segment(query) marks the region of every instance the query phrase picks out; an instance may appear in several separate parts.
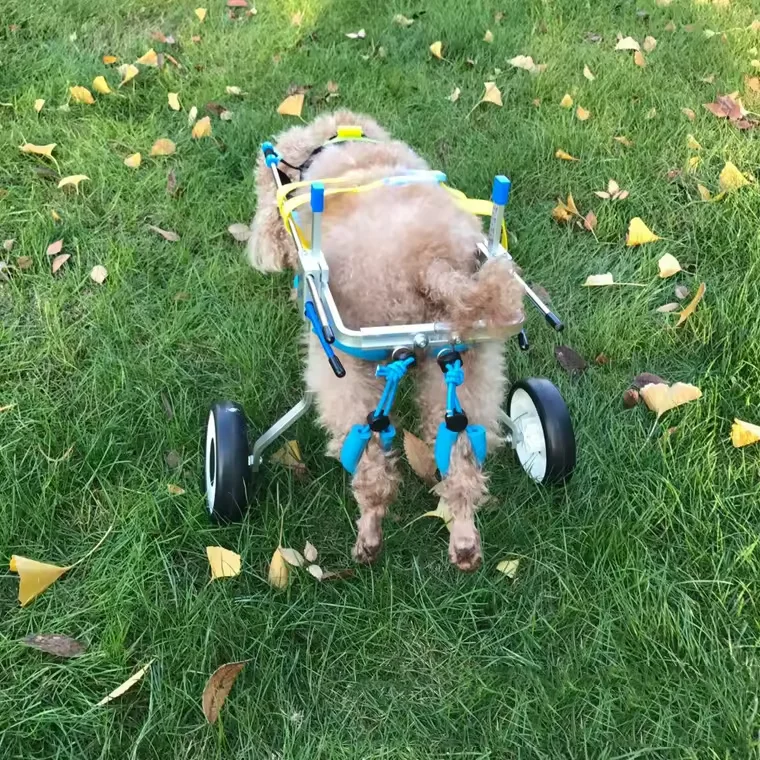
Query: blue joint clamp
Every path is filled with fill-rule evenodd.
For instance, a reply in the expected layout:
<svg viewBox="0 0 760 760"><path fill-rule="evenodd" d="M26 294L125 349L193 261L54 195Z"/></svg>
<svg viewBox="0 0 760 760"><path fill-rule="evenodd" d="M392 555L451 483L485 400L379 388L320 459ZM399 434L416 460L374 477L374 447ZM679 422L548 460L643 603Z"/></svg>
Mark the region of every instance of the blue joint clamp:
<svg viewBox="0 0 760 760"><path fill-rule="evenodd" d="M310 206L313 213L321 213L324 209L324 204L325 190L323 182L313 182L311 185Z"/></svg>
<svg viewBox="0 0 760 760"><path fill-rule="evenodd" d="M439 427L435 442L434 453L436 465L442 477L446 477L449 472L452 449L460 434L447 428L445 422L441 422ZM468 425L464 430L469 440L472 452L478 467L482 468L487 452L486 429L480 425Z"/></svg>
<svg viewBox="0 0 760 760"><path fill-rule="evenodd" d="M342 465L346 471L353 475L364 452L371 438L372 433L368 425L353 425L341 449L340 460Z"/></svg>
<svg viewBox="0 0 760 760"><path fill-rule="evenodd" d="M262 144L261 147L262 152L265 158L265 163L267 167L277 166L281 158L271 142L267 141Z"/></svg>
<svg viewBox="0 0 760 760"><path fill-rule="evenodd" d="M497 175L494 179L492 191L492 200L494 204L501 206L505 206L509 200L511 188L511 182L505 175Z"/></svg>

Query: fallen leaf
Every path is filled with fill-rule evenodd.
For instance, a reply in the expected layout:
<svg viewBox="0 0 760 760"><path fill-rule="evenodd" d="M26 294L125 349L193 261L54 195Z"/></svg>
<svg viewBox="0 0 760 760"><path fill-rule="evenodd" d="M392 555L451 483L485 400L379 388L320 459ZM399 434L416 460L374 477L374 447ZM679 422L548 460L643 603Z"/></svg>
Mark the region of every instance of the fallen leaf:
<svg viewBox="0 0 760 760"><path fill-rule="evenodd" d="M178 451L171 450L165 453L165 461L169 469L176 470L181 466L182 462L182 457Z"/></svg>
<svg viewBox="0 0 760 760"><path fill-rule="evenodd" d="M73 186L78 191L80 182L85 180L89 180L88 176L81 174L77 175L72 175L62 178L59 182L57 186L60 189L69 186Z"/></svg>
<svg viewBox="0 0 760 760"><path fill-rule="evenodd" d="M52 153L57 144L50 144L42 146L29 143L26 143L20 147L21 152L31 154L43 156L54 160L52 154Z"/></svg>
<svg viewBox="0 0 760 760"><path fill-rule="evenodd" d="M584 218L583 225L586 230L593 232L597 225L597 216L593 211L589 211Z"/></svg>
<svg viewBox="0 0 760 760"><path fill-rule="evenodd" d="M533 73L538 73L538 68L531 56L519 55L508 60L508 62L511 66Z"/></svg>
<svg viewBox="0 0 760 760"><path fill-rule="evenodd" d="M355 572L353 568L348 568L338 571L324 571L321 579L323 582L348 579L354 576Z"/></svg>
<svg viewBox="0 0 760 760"><path fill-rule="evenodd" d="M610 286L615 284L614 279L612 274L608 272L609 273L594 275L589 275L582 286L589 287Z"/></svg>
<svg viewBox="0 0 760 760"><path fill-rule="evenodd" d="M695 113L692 109L688 108L681 108L681 112L691 121L695 121L696 117Z"/></svg>
<svg viewBox="0 0 760 760"><path fill-rule="evenodd" d="M243 94L240 87L236 86L226 86L225 89L226 93L230 95L240 96Z"/></svg>
<svg viewBox="0 0 760 760"><path fill-rule="evenodd" d="M20 643L25 646L50 654L60 657L67 658L71 658L79 656L86 651L86 646L77 640L67 636L58 634L36 634L25 637Z"/></svg>
<svg viewBox="0 0 760 760"><path fill-rule="evenodd" d="M70 254L60 254L52 260L51 270L53 274L57 273L61 268L70 258Z"/></svg>
<svg viewBox="0 0 760 760"><path fill-rule="evenodd" d="M230 121L232 120L234 116L233 112L227 109L226 109L221 112L219 116L222 121Z"/></svg>
<svg viewBox="0 0 760 760"><path fill-rule="evenodd" d="M199 35L192 35L191 37L191 41L195 44L199 44L201 41L201 36ZM202 70L202 68L201 68L197 70Z"/></svg>
<svg viewBox="0 0 760 760"><path fill-rule="evenodd" d="M489 30L486 30L485 35L484 33L483 41L487 43L493 43L494 37L493 33Z"/></svg>
<svg viewBox="0 0 760 760"><path fill-rule="evenodd" d="M681 266L677 259L671 254L667 253L661 257L658 261L659 277L663 279L674 275L682 270Z"/></svg>
<svg viewBox="0 0 760 760"><path fill-rule="evenodd" d="M198 139L211 136L212 131L210 117L206 116L198 120L193 127L191 134L193 139Z"/></svg>
<svg viewBox="0 0 760 760"><path fill-rule="evenodd" d="M167 490L169 494L175 496L179 496L185 494L185 490L181 487L175 484L167 484Z"/></svg>
<svg viewBox="0 0 760 760"><path fill-rule="evenodd" d="M630 139L623 135L619 135L614 137L613 139L618 142L622 144L626 147L632 147L634 143Z"/></svg>
<svg viewBox="0 0 760 760"><path fill-rule="evenodd" d="M63 240L59 239L48 246L47 251L47 256L53 256L58 254L62 251Z"/></svg>
<svg viewBox="0 0 760 760"><path fill-rule="evenodd" d="M694 312L702 299L706 290L706 285L703 281L699 286L694 296L688 305L682 311L676 324L677 327L685 323Z"/></svg>
<svg viewBox="0 0 760 760"><path fill-rule="evenodd" d="M206 551L211 573L211 578L216 579L226 577L235 577L239 575L241 571L241 559L240 555L232 551L219 546L207 546Z"/></svg>
<svg viewBox="0 0 760 760"><path fill-rule="evenodd" d="M306 568L309 573L319 581L323 580L324 576L324 572L322 568L315 564L311 564Z"/></svg>
<svg viewBox="0 0 760 760"><path fill-rule="evenodd" d="M662 313L668 313L676 311L682 308L678 302L671 302L663 305L657 308L656 311Z"/></svg>
<svg viewBox="0 0 760 760"><path fill-rule="evenodd" d="M234 684L237 677L249 660L245 660L225 664L216 669L205 685L202 697L202 710L209 723L214 724L217 720L222 707Z"/></svg>
<svg viewBox="0 0 760 760"><path fill-rule="evenodd" d="M177 111L181 110L178 93L172 92L167 93L168 105L172 110Z"/></svg>
<svg viewBox="0 0 760 760"><path fill-rule="evenodd" d="M434 41L429 47L431 54L438 59L443 59L442 52L442 41Z"/></svg>
<svg viewBox="0 0 760 760"><path fill-rule="evenodd" d="M760 441L760 425L754 424L735 418L731 430L731 441L733 446L737 448L746 446Z"/></svg>
<svg viewBox="0 0 760 760"><path fill-rule="evenodd" d="M647 35L644 40L642 45L644 52L650 53L656 49L657 45L657 40L653 36Z"/></svg>
<svg viewBox="0 0 760 760"><path fill-rule="evenodd" d="M639 51L640 49L639 43L632 37L628 36L620 39L616 45L615 50L619 50L630 51L630 50Z"/></svg>
<svg viewBox="0 0 760 760"><path fill-rule="evenodd" d="M658 419L668 411L679 406L701 398L702 394L701 390L695 386L679 382L671 386L664 383L648 384L641 389L640 394L648 408L656 413Z"/></svg>
<svg viewBox="0 0 760 760"><path fill-rule="evenodd" d="M268 576L268 581L271 586L279 590L287 589L288 583L289 570L287 564L278 547L272 557L270 564Z"/></svg>
<svg viewBox="0 0 760 760"><path fill-rule="evenodd" d="M363 39L366 37L366 33L363 28L358 31L350 33L347 33L344 35L350 39Z"/></svg>
<svg viewBox="0 0 760 760"><path fill-rule="evenodd" d="M756 59L752 59L754 60L751 60L750 64L753 68L760 69L760 60Z"/></svg>
<svg viewBox="0 0 760 760"><path fill-rule="evenodd" d="M568 92L563 97L560 102L560 106L564 108L568 109L572 108L573 104L573 99Z"/></svg>
<svg viewBox="0 0 760 760"><path fill-rule="evenodd" d="M584 65L583 72L583 74L586 79L590 81L594 81L596 77L595 76L587 65Z"/></svg>
<svg viewBox="0 0 760 760"><path fill-rule="evenodd" d="M579 212L573 198L572 194L568 194L567 201L562 201L562 199L558 197L558 204L552 211L552 217L558 222L563 223L571 221L574 218L580 216Z"/></svg>
<svg viewBox="0 0 760 760"><path fill-rule="evenodd" d="M447 503L441 498L437 506L436 510L426 512L421 516L425 517L429 517L441 519L444 523L449 531L451 530L450 525L453 520L453 516Z"/></svg>
<svg viewBox="0 0 760 760"><path fill-rule="evenodd" d="M152 156L166 156L175 153L176 149L175 143L166 138L160 138L152 146L150 154Z"/></svg>
<svg viewBox="0 0 760 760"><path fill-rule="evenodd" d="M198 111L197 106L193 105L188 113L188 126L193 126L195 122L197 117Z"/></svg>
<svg viewBox="0 0 760 760"><path fill-rule="evenodd" d="M150 668L154 660L151 660L128 679L102 699L96 706L102 706L121 696L143 678Z"/></svg>
<svg viewBox="0 0 760 760"><path fill-rule="evenodd" d="M581 374L588 366L585 359L573 349L565 345L559 345L554 348L554 355L561 367L570 374Z"/></svg>
<svg viewBox="0 0 760 760"><path fill-rule="evenodd" d="M205 20L207 13L206 8L199 7L195 9L194 13L201 23Z"/></svg>
<svg viewBox="0 0 760 760"><path fill-rule="evenodd" d="M177 242L180 240L180 236L176 232L168 230L165 230L153 225L148 225L148 228L164 238L166 240L170 242Z"/></svg>
<svg viewBox="0 0 760 760"><path fill-rule="evenodd" d="M732 192L750 184L747 179L731 161L727 161L720 173L719 178L719 187L722 192Z"/></svg>
<svg viewBox="0 0 760 760"><path fill-rule="evenodd" d="M277 108L277 113L281 115L300 117L304 102L304 93L296 93L285 98Z"/></svg>
<svg viewBox="0 0 760 760"><path fill-rule="evenodd" d="M115 56L111 55L103 55L102 58L102 62L107 65L113 64L117 62L118 62L119 58Z"/></svg>
<svg viewBox="0 0 760 760"><path fill-rule="evenodd" d="M664 28L665 31L670 32L675 32L677 28L675 23L672 20L668 22Z"/></svg>
<svg viewBox="0 0 760 760"><path fill-rule="evenodd" d="M692 134L687 134L687 146L689 149L699 151L702 147Z"/></svg>
<svg viewBox="0 0 760 760"><path fill-rule="evenodd" d="M108 275L108 271L103 265L97 265L93 267L90 273L90 277L95 283L99 284L103 284L106 279Z"/></svg>
<svg viewBox="0 0 760 760"><path fill-rule="evenodd" d="M93 89L100 94L106 95L113 93L109 86L104 76L96 76L92 83Z"/></svg>
<svg viewBox="0 0 760 760"><path fill-rule="evenodd" d="M738 93L734 93L727 95L719 95L714 102L703 104L703 107L714 115L719 118L726 118L735 123L742 119L747 113L738 97Z"/></svg>
<svg viewBox="0 0 760 760"><path fill-rule="evenodd" d="M123 162L125 165L131 168L138 168L141 163L141 153L134 153L125 158Z"/></svg>
<svg viewBox="0 0 760 760"><path fill-rule="evenodd" d="M514 559L508 559L500 561L497 565L496 570L512 580L516 577L520 560L516 558Z"/></svg>
<svg viewBox="0 0 760 760"><path fill-rule="evenodd" d="M206 103L205 108L208 112L219 116L226 110L225 106L219 103L213 101ZM305 89L299 89L298 92L305 92Z"/></svg>
<svg viewBox="0 0 760 760"><path fill-rule="evenodd" d="M15 239L6 239L3 243L3 249L7 252L11 252L13 248L15 241Z"/></svg>
<svg viewBox="0 0 760 760"><path fill-rule="evenodd" d="M642 53L638 50L636 50L633 57L635 65L642 68L647 66L646 61Z"/></svg>
<svg viewBox="0 0 760 760"><path fill-rule="evenodd" d="M589 111L580 106L577 106L575 114L577 119L581 121L585 121L589 119L591 115Z"/></svg>
<svg viewBox="0 0 760 760"><path fill-rule="evenodd" d="M437 468L433 452L427 444L409 431L405 430L403 443L404 447L404 451L409 465L418 477L425 483L430 486L434 486L438 481L436 474Z"/></svg>
<svg viewBox="0 0 760 760"><path fill-rule="evenodd" d="M234 239L240 242L245 242L249 239L251 232L249 226L241 223L236 223L228 226L228 231Z"/></svg>
<svg viewBox="0 0 760 760"><path fill-rule="evenodd" d="M687 161L687 170L690 172L694 172L701 162L701 156L690 156Z"/></svg>
<svg viewBox="0 0 760 760"><path fill-rule="evenodd" d="M94 104L95 102L94 98L89 90L82 86L74 86L69 88L71 96L75 101L86 104Z"/></svg>
<svg viewBox="0 0 760 760"><path fill-rule="evenodd" d="M303 553L304 557L307 562L312 563L316 562L318 555L318 551L314 545L307 541Z"/></svg>
<svg viewBox="0 0 760 760"><path fill-rule="evenodd" d="M485 82L485 93L479 102L480 103L491 103L498 106L503 106L501 93L495 82Z"/></svg>
<svg viewBox="0 0 760 760"><path fill-rule="evenodd" d="M50 212L52 218L54 222L58 222L62 220L59 214L53 209L51 209Z"/></svg>
<svg viewBox="0 0 760 760"><path fill-rule="evenodd" d="M633 388L629 388L624 392L623 397L623 407L626 409L631 409L638 405L640 400L640 396L639 391Z"/></svg>
<svg viewBox="0 0 760 760"><path fill-rule="evenodd" d="M457 101L460 97L461 91L459 87L455 87L451 94L447 97L448 100L453 103Z"/></svg>
<svg viewBox="0 0 760 760"><path fill-rule="evenodd" d="M657 115L657 111L655 107L653 107L646 113L645 118L646 120L650 120L654 119Z"/></svg>
<svg viewBox="0 0 760 760"><path fill-rule="evenodd" d="M401 14L396 14L393 18L394 23L398 24L400 26L405 27L409 27L414 23L414 19L410 19L405 16Z"/></svg>
<svg viewBox="0 0 760 760"><path fill-rule="evenodd" d="M746 85L751 91L756 93L760 91L760 77L751 77L745 75L744 80Z"/></svg>
<svg viewBox="0 0 760 760"><path fill-rule="evenodd" d="M565 151L561 149L557 149L555 153L555 157L559 159L570 161L579 161L580 159L574 157Z"/></svg>
<svg viewBox="0 0 760 760"><path fill-rule="evenodd" d="M40 562L18 555L13 555L9 564L10 571L18 574L19 582L18 599L22 606L25 606L50 586L73 566L58 566Z"/></svg>
<svg viewBox="0 0 760 760"><path fill-rule="evenodd" d="M278 464L294 471L297 476L303 477L307 475L307 469L303 461L299 443L295 440L288 441L270 457L272 463Z"/></svg>
<svg viewBox="0 0 760 760"><path fill-rule="evenodd" d="M631 247L636 246L660 240L661 238L652 232L643 221L640 217L635 217L630 220L626 241L626 246Z"/></svg>
<svg viewBox="0 0 760 760"><path fill-rule="evenodd" d="M122 77L122 81L120 83L120 87L124 85L134 79L139 73L139 69L135 65L131 64L124 64L117 69Z"/></svg>
<svg viewBox="0 0 760 760"><path fill-rule="evenodd" d="M676 285L674 292L676 297L681 300L688 297L690 295L690 291L688 287L684 285Z"/></svg>
<svg viewBox="0 0 760 760"><path fill-rule="evenodd" d="M279 551L282 557L290 566L302 568L306 564L303 556L297 550L287 547L279 547Z"/></svg>
<svg viewBox="0 0 760 760"><path fill-rule="evenodd" d="M43 107L44 107L45 101L44 99L36 99L34 102L34 108L35 112L40 113Z"/></svg>

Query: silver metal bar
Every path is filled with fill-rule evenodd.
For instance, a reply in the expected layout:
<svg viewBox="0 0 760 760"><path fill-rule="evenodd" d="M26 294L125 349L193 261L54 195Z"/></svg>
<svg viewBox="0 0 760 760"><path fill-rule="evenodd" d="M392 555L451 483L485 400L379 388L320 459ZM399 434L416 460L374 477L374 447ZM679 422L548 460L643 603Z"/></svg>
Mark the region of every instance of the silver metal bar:
<svg viewBox="0 0 760 760"><path fill-rule="evenodd" d="M314 276L310 274L306 274L305 277L310 294L324 331L324 329L330 330L330 326L323 301L314 279Z"/></svg>
<svg viewBox="0 0 760 760"><path fill-rule="evenodd" d="M248 459L249 466L255 473L260 467L263 460L263 453L266 448L289 428L309 410L313 403L314 394L310 391L306 391L302 399L284 415L280 418L264 433L255 441Z"/></svg>
<svg viewBox="0 0 760 760"><path fill-rule="evenodd" d="M501 233L502 223L504 216L505 206L494 203L493 208L487 241L488 250L491 256L495 256L501 246Z"/></svg>
<svg viewBox="0 0 760 760"><path fill-rule="evenodd" d="M513 449L522 441L522 435L520 429L504 410L500 409L498 413L499 420L509 431L508 440Z"/></svg>

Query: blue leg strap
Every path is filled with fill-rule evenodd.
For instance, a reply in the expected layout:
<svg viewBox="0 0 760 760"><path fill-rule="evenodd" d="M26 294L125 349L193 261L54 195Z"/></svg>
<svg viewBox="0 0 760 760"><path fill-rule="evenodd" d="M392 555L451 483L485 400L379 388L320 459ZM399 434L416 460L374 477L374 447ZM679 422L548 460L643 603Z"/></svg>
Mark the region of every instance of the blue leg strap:
<svg viewBox="0 0 760 760"><path fill-rule="evenodd" d="M369 425L364 425L353 425L345 440L341 452L340 461L346 471L353 475L372 435Z"/></svg>
<svg viewBox="0 0 760 760"><path fill-rule="evenodd" d="M447 428L444 421L439 426L434 448L434 455L437 467L442 477L446 477L449 473L451 453L454 445L460 434ZM465 431L469 440L477 466L482 468L487 454L486 432L485 427L478 425L468 425Z"/></svg>

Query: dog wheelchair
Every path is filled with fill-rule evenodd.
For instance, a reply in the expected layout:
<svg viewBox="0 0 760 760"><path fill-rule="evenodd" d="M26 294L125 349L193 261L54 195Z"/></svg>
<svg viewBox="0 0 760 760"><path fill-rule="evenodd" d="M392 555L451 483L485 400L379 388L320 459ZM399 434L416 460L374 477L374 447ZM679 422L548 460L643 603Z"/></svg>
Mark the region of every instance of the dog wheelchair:
<svg viewBox="0 0 760 760"><path fill-rule="evenodd" d="M443 373L446 390L446 412L436 438L434 453L440 477L446 477L452 448L459 435L468 435L474 457L481 466L486 456L485 428L468 423L466 412L458 402L456 390L465 380L461 355L471 344L494 339L481 324L461 337L446 323L426 323L352 329L345 326L330 290L328 265L321 249L322 216L326 197L342 193L370 192L377 187L427 183L442 184L462 207L474 214L490 217L489 231L477 248L482 260L510 256L504 215L512 183L504 176L495 177L490 201L471 199L445 185L446 177L442 172L414 170L357 187L347 185L341 178L294 182L278 167L281 162L290 167L268 141L261 146L265 162L273 173L281 216L294 242L298 256L298 269L294 282L303 319L316 336L337 379L346 375L336 350L379 364L376 374L387 382L376 408L369 412L366 425L355 425L345 439L340 458L346 471L353 473L373 433L378 435L381 445L388 451L396 434L389 417L399 384L421 353L436 359ZM240 521L254 492L256 475L263 465L265 450L311 408L314 394L306 390L303 398L249 446L246 418L241 405L226 400L213 405L208 416L205 440L205 487L209 516L216 522ZM570 479L576 463L575 437L568 409L558 389L546 378L526 378L512 384L501 420L506 429L506 438L523 470L538 484L562 484ZM561 331L564 325L523 280L515 275L526 294L553 330ZM324 145L347 140L365 140L359 127L339 127L338 134ZM311 210L311 229L308 238L298 224L297 209L307 203ZM517 336L521 350L529 349L524 328Z"/></svg>

